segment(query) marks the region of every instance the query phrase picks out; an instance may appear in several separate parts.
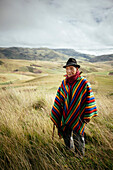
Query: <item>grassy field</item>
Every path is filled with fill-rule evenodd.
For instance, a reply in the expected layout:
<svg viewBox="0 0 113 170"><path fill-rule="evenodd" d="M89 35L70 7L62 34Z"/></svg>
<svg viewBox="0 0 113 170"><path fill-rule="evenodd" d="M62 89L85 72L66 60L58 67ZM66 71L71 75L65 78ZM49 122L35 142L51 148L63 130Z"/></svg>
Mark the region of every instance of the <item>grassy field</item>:
<svg viewBox="0 0 113 170"><path fill-rule="evenodd" d="M86 145L86 151L85 156L82 160L77 158L73 151L67 150L62 139L59 139L57 133L57 129L55 129L55 133L54 140L52 140L52 135L53 125L50 119L49 115L54 99L57 89L65 75L65 71L62 67L65 63L64 61L54 62L44 61L6 60L1 59L3 63L0 67L0 169L3 170L11 169L12 170L18 170L22 169L33 170L38 169L42 170L57 169L64 169L68 170L75 169L109 169L109 170L113 169L113 76L108 75L110 71L113 71L113 63L109 62L103 63L90 63L82 61L78 61L81 66L82 75L87 78L90 82L92 86L96 100L98 111L98 117L92 119L87 126L85 131Z"/></svg>

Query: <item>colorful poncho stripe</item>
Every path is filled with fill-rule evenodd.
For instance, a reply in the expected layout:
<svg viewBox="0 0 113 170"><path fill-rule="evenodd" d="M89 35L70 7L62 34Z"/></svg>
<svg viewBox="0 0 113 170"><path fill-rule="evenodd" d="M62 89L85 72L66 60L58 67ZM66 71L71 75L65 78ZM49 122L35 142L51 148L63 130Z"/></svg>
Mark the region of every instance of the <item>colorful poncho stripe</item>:
<svg viewBox="0 0 113 170"><path fill-rule="evenodd" d="M83 135L84 133L85 124L83 120L90 119L95 116L97 116L97 109L94 96L89 82L84 78L82 77L78 77L78 79L74 82L72 86L70 86L67 82L66 84L66 79L63 80L57 92L53 107L52 106L52 110L50 116L51 119L58 128L62 131L64 131L67 125L68 126L72 128L72 129L78 133ZM70 101L70 91L73 94L71 94L72 96ZM62 136L62 133L61 134Z"/></svg>

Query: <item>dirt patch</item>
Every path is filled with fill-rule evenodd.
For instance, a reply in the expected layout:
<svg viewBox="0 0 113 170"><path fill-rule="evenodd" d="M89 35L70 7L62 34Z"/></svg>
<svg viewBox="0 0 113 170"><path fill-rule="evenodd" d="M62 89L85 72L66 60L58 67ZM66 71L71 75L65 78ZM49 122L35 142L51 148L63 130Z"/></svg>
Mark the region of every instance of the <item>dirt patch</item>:
<svg viewBox="0 0 113 170"><path fill-rule="evenodd" d="M4 62L0 60L0 65L4 64Z"/></svg>
<svg viewBox="0 0 113 170"><path fill-rule="evenodd" d="M4 77L0 76L0 80L2 81L6 81L7 80L6 77Z"/></svg>
<svg viewBox="0 0 113 170"><path fill-rule="evenodd" d="M43 66L32 64L29 65L32 66L37 67L41 67Z"/></svg>
<svg viewBox="0 0 113 170"><path fill-rule="evenodd" d="M109 75L113 76L113 72L109 72Z"/></svg>
<svg viewBox="0 0 113 170"><path fill-rule="evenodd" d="M34 73L38 74L36 73L42 73L42 71L38 69L34 69L33 72Z"/></svg>

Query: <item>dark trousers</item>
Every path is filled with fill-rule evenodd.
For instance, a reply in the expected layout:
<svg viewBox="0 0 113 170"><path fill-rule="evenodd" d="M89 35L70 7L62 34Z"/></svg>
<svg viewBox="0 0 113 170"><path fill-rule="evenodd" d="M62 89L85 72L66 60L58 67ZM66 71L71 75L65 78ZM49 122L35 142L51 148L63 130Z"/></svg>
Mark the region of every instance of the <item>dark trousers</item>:
<svg viewBox="0 0 113 170"><path fill-rule="evenodd" d="M69 148L73 148L75 151L77 153L82 156L84 156L85 152L85 141L84 136L83 136L79 134L74 131L72 131L68 126L64 132L63 138L66 146ZM73 136L72 134L73 132Z"/></svg>

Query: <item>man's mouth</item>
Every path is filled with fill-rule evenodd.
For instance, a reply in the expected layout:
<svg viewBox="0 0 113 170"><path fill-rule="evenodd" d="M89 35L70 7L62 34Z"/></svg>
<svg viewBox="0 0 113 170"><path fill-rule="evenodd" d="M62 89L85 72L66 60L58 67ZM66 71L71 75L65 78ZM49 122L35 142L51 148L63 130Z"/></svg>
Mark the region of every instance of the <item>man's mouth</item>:
<svg viewBox="0 0 113 170"><path fill-rule="evenodd" d="M68 74L68 77L70 77L74 74Z"/></svg>

